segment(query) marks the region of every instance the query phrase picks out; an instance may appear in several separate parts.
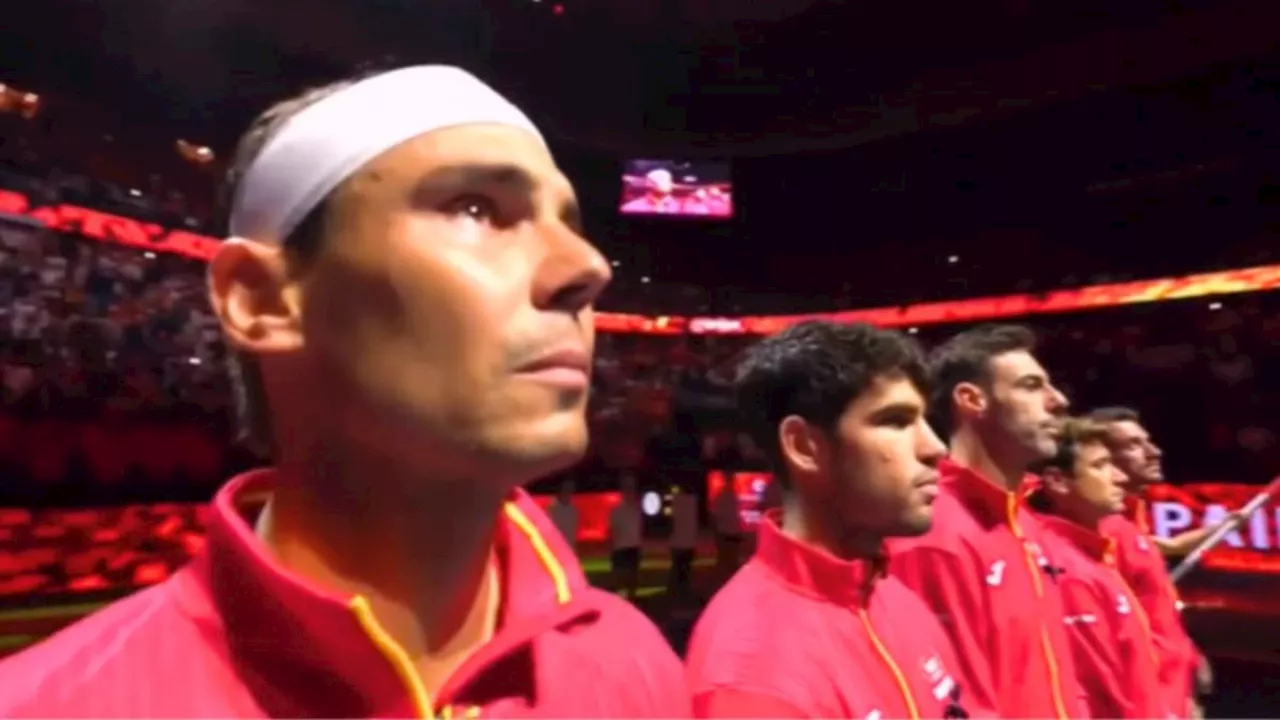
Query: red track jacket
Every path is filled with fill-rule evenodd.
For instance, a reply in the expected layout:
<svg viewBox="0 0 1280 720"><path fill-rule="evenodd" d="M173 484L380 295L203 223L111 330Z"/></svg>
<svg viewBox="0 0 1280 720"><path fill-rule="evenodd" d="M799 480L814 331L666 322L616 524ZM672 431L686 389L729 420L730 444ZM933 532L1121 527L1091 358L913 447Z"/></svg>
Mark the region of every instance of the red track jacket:
<svg viewBox="0 0 1280 720"><path fill-rule="evenodd" d="M1011 718L1086 718L1088 711L1075 675L1065 629L1056 566L1043 554L1040 536L1043 531L1035 517L1023 507L1020 493L1008 492L972 471L946 459L940 467L942 491L934 505L934 529L920 537L890 541L890 572L912 589L934 610L951 638L958 657L960 679L968 702Z"/></svg>
<svg viewBox="0 0 1280 720"><path fill-rule="evenodd" d="M957 716L963 699L951 674L954 663L951 645L931 612L898 581L883 576L883 563L843 560L784 535L778 526L780 512L773 511L760 523L756 554L717 594L696 624L686 662L697 717L862 717L909 718Z"/></svg>
<svg viewBox="0 0 1280 720"><path fill-rule="evenodd" d="M237 499L270 487L274 471L264 470L234 478L214 499L206 550L169 580L116 603L33 648L0 662L0 717L528 717L672 717L690 714L689 698L680 662L650 621L624 601L588 586L582 571L548 519L522 491L506 505L499 546L503 599L499 630L493 640L465 662L435 697L429 697L406 653L380 628L362 597L342 597L313 586L281 567L270 557L237 507Z"/></svg>
<svg viewBox="0 0 1280 720"><path fill-rule="evenodd" d="M1185 630L1178 607L1178 597L1161 554L1139 523L1122 516L1113 516L1102 523L1102 532L1115 539L1119 570L1148 616L1161 661L1160 678L1168 699L1168 706L1178 715L1187 715L1194 692L1194 677L1199 661L1199 651ZM1134 511L1145 514L1145 510L1140 504Z"/></svg>
<svg viewBox="0 0 1280 720"><path fill-rule="evenodd" d="M1041 515L1040 519L1049 531L1045 538L1050 550L1063 569L1061 583L1067 626L1078 678L1085 691L1094 718L1166 718L1174 715L1159 679L1160 659L1146 614L1116 566L1115 541L1059 517Z"/></svg>

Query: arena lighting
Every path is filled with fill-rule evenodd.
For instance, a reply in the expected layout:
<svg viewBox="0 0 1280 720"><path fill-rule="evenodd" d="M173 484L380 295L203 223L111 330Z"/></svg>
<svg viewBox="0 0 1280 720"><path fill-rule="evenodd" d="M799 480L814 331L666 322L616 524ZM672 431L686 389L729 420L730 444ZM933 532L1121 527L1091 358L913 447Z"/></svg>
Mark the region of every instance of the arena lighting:
<svg viewBox="0 0 1280 720"><path fill-rule="evenodd" d="M599 312L595 314L596 330L604 332L670 335L695 334L724 335L768 335L805 320L825 319L840 322L865 322L885 327L916 327L928 325L953 324L1082 311L1167 301L1218 298L1222 296L1280 289L1280 264L1171 277L1099 285L1034 294L1025 293L835 312L769 316L715 317L647 316L636 314ZM26 218L60 231L79 234L87 239L129 247L146 252L164 252L207 261L222 243L215 238L71 205L33 206L25 194L0 189L0 214Z"/></svg>
<svg viewBox="0 0 1280 720"><path fill-rule="evenodd" d="M654 517L658 515L662 509L662 500L656 491L648 491L642 496L641 505L643 513L649 517Z"/></svg>
<svg viewBox="0 0 1280 720"><path fill-rule="evenodd" d="M41 105L41 100L38 94L26 91L4 84L0 84L0 112L17 114L25 119L30 119L38 115Z"/></svg>
<svg viewBox="0 0 1280 720"><path fill-rule="evenodd" d="M216 159L216 156L212 149L206 146L191 143L183 139L179 139L175 141L175 149L180 156L186 160L195 164L204 165L209 163Z"/></svg>

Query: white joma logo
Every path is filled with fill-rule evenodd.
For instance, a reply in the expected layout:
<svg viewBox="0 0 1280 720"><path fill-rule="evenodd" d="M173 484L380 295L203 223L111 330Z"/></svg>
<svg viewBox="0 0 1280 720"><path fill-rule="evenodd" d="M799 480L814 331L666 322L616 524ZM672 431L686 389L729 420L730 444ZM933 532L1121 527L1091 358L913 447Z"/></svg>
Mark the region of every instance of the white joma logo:
<svg viewBox="0 0 1280 720"><path fill-rule="evenodd" d="M1002 584L1004 571L1006 566L1006 562L1000 559L992 564L986 577L986 581L989 586L996 587Z"/></svg>

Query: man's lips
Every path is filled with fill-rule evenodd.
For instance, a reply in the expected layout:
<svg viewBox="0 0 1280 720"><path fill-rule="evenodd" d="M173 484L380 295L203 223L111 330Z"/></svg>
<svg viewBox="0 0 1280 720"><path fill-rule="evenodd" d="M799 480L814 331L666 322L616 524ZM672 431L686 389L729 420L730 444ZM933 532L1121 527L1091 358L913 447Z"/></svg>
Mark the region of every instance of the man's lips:
<svg viewBox="0 0 1280 720"><path fill-rule="evenodd" d="M939 476L935 471L916 480L913 486L923 494L928 502L935 500L940 491L939 480Z"/></svg>
<svg viewBox="0 0 1280 720"><path fill-rule="evenodd" d="M591 356L579 346L567 346L545 354L533 361L520 366L517 370L518 375L535 381L568 389L585 389L589 384L591 365Z"/></svg>

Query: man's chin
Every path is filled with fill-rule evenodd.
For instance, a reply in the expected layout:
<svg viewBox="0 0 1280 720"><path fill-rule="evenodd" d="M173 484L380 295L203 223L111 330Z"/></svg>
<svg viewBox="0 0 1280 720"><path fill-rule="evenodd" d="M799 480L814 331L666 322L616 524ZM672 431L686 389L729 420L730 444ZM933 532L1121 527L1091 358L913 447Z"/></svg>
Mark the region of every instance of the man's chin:
<svg viewBox="0 0 1280 720"><path fill-rule="evenodd" d="M892 536L897 537L916 537L926 534L931 530L933 522L933 512L931 507L922 507L903 520Z"/></svg>
<svg viewBox="0 0 1280 720"><path fill-rule="evenodd" d="M583 459L588 449L588 437L585 428L565 428L556 432L530 432L517 437L499 447L491 447L491 457L496 455L506 472L522 477L522 483L540 479L571 468Z"/></svg>
<svg viewBox="0 0 1280 720"><path fill-rule="evenodd" d="M1059 447L1058 441L1049 437L1044 437L1032 442L1029 446L1024 446L1029 456L1029 462L1036 462L1048 460L1054 457L1058 453Z"/></svg>

